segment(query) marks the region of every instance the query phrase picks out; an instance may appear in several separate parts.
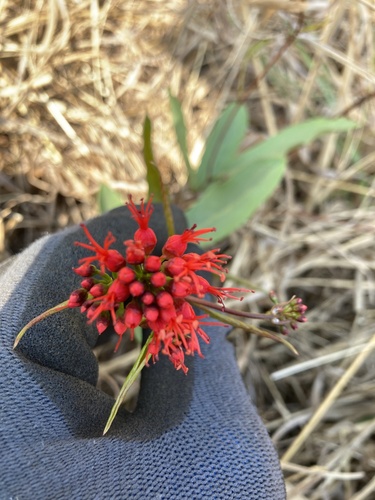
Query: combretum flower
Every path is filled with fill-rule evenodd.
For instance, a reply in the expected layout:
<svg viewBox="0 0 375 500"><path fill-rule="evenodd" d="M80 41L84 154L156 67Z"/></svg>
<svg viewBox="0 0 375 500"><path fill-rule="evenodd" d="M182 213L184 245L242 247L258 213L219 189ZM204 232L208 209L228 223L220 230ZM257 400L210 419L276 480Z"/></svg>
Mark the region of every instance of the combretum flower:
<svg viewBox="0 0 375 500"><path fill-rule="evenodd" d="M157 242L157 236L149 224L153 209L150 199L146 205L142 199L139 209L134 203L130 195L127 206L138 226L132 239L124 241L124 254L110 247L116 240L109 231L102 246L96 241L85 225L81 225L89 243L78 242L74 244L88 250L92 254L79 260L78 265L74 270L82 279L80 287L71 293L69 299L32 320L18 335L15 343L15 347L27 329L45 317L68 308L79 308L87 317L89 325L94 323L100 335L111 325L118 335L117 350L123 335L128 331L133 338L135 328L149 329L151 333L132 372L131 381L150 360L157 361L161 352L168 357L176 369L187 373L188 369L185 363L185 356L197 354L202 357L200 342L209 343L209 338L204 329L207 325L230 324L283 343L294 349L283 337L240 321L238 317L266 320L278 328L281 334L288 333L288 328L295 329L298 322L306 321L304 314L307 308L300 299L295 297L284 303L278 303L274 294L269 295L275 306L266 314L253 314L226 308L224 303L226 298L242 300L242 294L251 290L241 288L217 287L212 285L197 272L203 272L218 276L221 282L225 281L226 271L223 267L231 257L221 253L217 248L200 254L187 251L188 244L209 241L205 236L215 230L214 228L198 229L194 226L180 234L171 235L164 244L161 255L153 255ZM207 314L197 315L192 305L197 306ZM117 411L119 403L107 425L107 431ZM120 393L116 405L124 396ZM210 316L217 321L208 320Z"/></svg>

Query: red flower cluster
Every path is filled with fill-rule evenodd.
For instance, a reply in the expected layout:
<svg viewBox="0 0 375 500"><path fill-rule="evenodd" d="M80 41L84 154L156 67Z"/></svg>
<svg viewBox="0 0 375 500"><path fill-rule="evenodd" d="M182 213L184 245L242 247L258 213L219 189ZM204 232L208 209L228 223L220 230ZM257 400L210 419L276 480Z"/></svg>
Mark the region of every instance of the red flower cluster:
<svg viewBox="0 0 375 500"><path fill-rule="evenodd" d="M109 247L116 240L110 232L105 239L103 247L96 242L86 227L82 225L90 244L76 242L75 244L92 251L94 255L81 259L75 272L82 277L81 287L70 295L68 307L81 307L81 311L86 314L90 324L94 321L100 334L112 323L121 340L122 335L129 329L132 336L136 327L148 328L153 331L153 338L148 347L148 352L156 362L160 351L169 357L176 369L182 369L186 374L188 370L184 362L184 355L197 353L202 356L199 344L199 337L208 344L209 338L201 326L213 324L204 320L208 315L197 316L187 299L192 296L203 297L207 294L214 295L221 304L226 297L236 298L232 293L247 291L239 288L220 288L212 286L207 280L197 274L197 271L206 271L218 275L223 282L225 275L223 268L230 256L219 253L219 249L210 250L200 255L196 253L185 253L189 244L208 240L200 236L215 230L214 228L196 230L196 225L179 235L170 236L164 245L161 256L151 255L157 243L157 238L154 232L149 226L149 221L153 211L153 207L150 200L146 206L142 200L139 210L129 196L128 208L139 226L134 235L134 239L125 241L125 255ZM99 269L93 265L95 261L99 263Z"/></svg>

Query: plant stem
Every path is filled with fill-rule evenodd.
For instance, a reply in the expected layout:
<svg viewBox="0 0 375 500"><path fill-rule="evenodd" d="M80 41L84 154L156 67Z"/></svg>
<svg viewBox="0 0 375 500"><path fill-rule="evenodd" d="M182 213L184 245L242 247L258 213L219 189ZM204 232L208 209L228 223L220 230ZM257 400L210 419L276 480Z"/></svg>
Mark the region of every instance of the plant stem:
<svg viewBox="0 0 375 500"><path fill-rule="evenodd" d="M220 313L210 307L213 305L210 302L208 307L199 303L199 308L206 312L212 317L218 320L224 324L228 324L237 328L240 328L261 337L265 337L273 340L277 342L281 343L287 347L296 355L298 355L298 351L283 337L269 331L258 328L252 325L246 323L226 314ZM188 302L193 304L195 302L192 300L188 300Z"/></svg>
<svg viewBox="0 0 375 500"><path fill-rule="evenodd" d="M230 308L226 308L225 306L216 304L213 303L204 299L187 297L187 301L192 304L199 306L205 306L209 308L217 310L221 312L236 316L245 317L253 319L256 319L270 321L275 317L271 314L253 313L235 310Z"/></svg>
<svg viewBox="0 0 375 500"><path fill-rule="evenodd" d="M22 329L18 334L15 340L13 347L13 349L15 349L25 333L30 328L47 317L59 312L68 308L68 300L65 301L50 309L44 312L38 316L34 318L25 326Z"/></svg>

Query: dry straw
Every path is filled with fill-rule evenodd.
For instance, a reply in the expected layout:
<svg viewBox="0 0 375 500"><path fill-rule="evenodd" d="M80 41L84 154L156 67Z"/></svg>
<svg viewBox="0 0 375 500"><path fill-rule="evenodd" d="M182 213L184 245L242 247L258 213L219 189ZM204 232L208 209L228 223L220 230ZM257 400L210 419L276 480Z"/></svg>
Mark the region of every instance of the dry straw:
<svg viewBox="0 0 375 500"><path fill-rule="evenodd" d="M291 338L301 355L296 360L281 346L238 333L233 338L245 384L255 387L258 407L280 453L290 499L326 499L361 500L374 498L375 442L375 368L374 357L375 257L374 156L374 3L369 0L242 1L156 1L40 0L26 3L19 0L0 1L1 42L0 103L0 251L3 259L44 233L78 222L95 213L95 195L102 181L125 194L144 195L147 189L142 154L141 126L147 111L153 121L155 153L164 177L177 195L186 183L186 173L174 139L168 102L168 88L180 98L185 112L192 163L197 161L212 123L228 102L239 100L247 105L252 118L247 145L311 116L348 116L363 126L346 136L333 134L293 153L283 185L245 228L232 236L225 250L236 255L231 268L232 275L244 277L260 290L243 306L256 311L266 307L265 290L275 289L282 300L296 293L309 305L309 323ZM113 345L98 347L101 387L115 394L135 356L134 352L109 360Z"/></svg>

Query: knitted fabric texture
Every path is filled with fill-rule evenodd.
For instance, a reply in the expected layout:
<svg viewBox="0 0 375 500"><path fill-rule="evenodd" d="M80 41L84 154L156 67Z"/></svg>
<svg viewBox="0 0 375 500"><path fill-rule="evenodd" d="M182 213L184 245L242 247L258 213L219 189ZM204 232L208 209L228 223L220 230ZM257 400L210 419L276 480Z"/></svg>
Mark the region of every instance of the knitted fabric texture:
<svg viewBox="0 0 375 500"><path fill-rule="evenodd" d="M17 333L31 318L64 300L76 286L77 276L70 270L85 254L85 250L72 244L81 235L77 227L41 239L0 268L2 295L0 301L0 362L2 366L0 416L1 425L0 498L35 499L207 499L228 499L281 500L285 498L284 484L277 456L268 434L247 394L237 368L232 346L225 339L228 329L216 327L205 328L211 339L210 346L202 345L203 359L196 357L187 360L189 375L176 371L163 354L157 363L144 370L138 405L134 414L119 413L108 435L102 438L102 432L114 400L95 388L98 370L95 358L91 350L97 340L97 332L77 310L68 310L44 320L26 334L15 353L11 348ZM122 241L130 237L137 227L123 207L88 223L88 228L100 241L110 229L117 238L115 248L123 252ZM150 221L161 243L167 238L162 209L158 205ZM175 211L176 228L185 228L182 213Z"/></svg>

